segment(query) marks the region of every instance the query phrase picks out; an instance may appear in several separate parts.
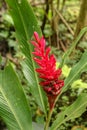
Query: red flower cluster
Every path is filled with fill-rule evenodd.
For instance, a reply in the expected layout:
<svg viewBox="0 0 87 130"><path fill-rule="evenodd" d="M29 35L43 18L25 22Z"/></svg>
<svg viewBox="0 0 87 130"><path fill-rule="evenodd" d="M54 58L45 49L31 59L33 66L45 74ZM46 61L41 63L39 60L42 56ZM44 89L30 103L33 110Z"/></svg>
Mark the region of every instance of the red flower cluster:
<svg viewBox="0 0 87 130"><path fill-rule="evenodd" d="M35 70L39 73L39 77L43 80L40 83L40 84L43 88L46 93L47 94L50 107L51 110L52 106L53 108L54 102L57 96L60 92L62 87L64 86L64 82L63 80L59 80L59 78L61 74L62 70L59 68L60 69L56 69L56 60L54 56L55 55L50 55L49 52L50 54L50 49L48 46L46 49L46 44L45 40L43 36L40 39L39 37L37 33L38 32L34 32L34 35L35 41L31 41L31 43L35 46L33 54L35 55L34 59L36 62L40 67Z"/></svg>

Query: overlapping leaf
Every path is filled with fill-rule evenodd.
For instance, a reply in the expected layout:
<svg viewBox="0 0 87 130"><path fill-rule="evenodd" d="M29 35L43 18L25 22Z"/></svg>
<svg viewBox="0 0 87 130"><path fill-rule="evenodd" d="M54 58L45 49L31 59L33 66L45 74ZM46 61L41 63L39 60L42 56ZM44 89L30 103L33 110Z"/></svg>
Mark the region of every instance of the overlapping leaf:
<svg viewBox="0 0 87 130"><path fill-rule="evenodd" d="M77 118L78 117L86 110L87 104L87 94L85 93L83 94L81 94L73 104L66 108L67 109L63 112L62 112L59 114L58 115L56 119L53 123L53 124L50 129L51 130L57 130L57 128L62 124L66 122L64 121L67 121L71 119Z"/></svg>
<svg viewBox="0 0 87 130"><path fill-rule="evenodd" d="M9 107L2 94L0 92L0 115L5 122L8 128L8 129L15 130L20 130L18 123L17 124L16 120Z"/></svg>
<svg viewBox="0 0 87 130"><path fill-rule="evenodd" d="M82 28L82 29L79 34L76 38L72 43L70 47L64 54L63 59L62 57L62 62L60 63L60 67L62 67L66 61L66 60L68 57L73 51L73 50L82 37L87 31L87 27L86 27Z"/></svg>
<svg viewBox="0 0 87 130"><path fill-rule="evenodd" d="M23 91L23 89L20 82L19 81L19 80L11 65L9 65L4 69L6 70L0 71L0 91L2 95L1 97L0 95L0 105L1 103L0 110L1 108L0 113L1 115L9 127L12 127L12 123L16 123L15 122L16 120L17 125L15 124L15 129L24 130L32 130L32 123L31 114L28 103L27 102L25 95Z"/></svg>
<svg viewBox="0 0 87 130"><path fill-rule="evenodd" d="M74 103L70 106L63 112L62 111L59 115L58 113L58 117L54 122L51 128L51 130L55 130L63 123L68 120L78 117L84 112L87 105L87 96L86 96L87 94L81 94L83 95L79 96L75 103ZM67 90L70 86L71 83L78 78L83 70L87 70L87 51L85 52L83 53L85 54L83 54L81 59L71 70L68 77L65 79L65 85L63 89L62 90L61 94Z"/></svg>
<svg viewBox="0 0 87 130"><path fill-rule="evenodd" d="M38 26L37 20L36 19L34 15L31 7L27 1L28 0L6 0L7 4L8 3L10 10L11 15L13 19L16 30L17 38L19 44L22 51L25 56L25 60L22 64L23 68L23 71L25 76L28 81L31 88L31 91L36 100L38 104L45 113L46 113L47 104L47 100L45 94L39 85L39 83L36 72L35 71L36 66L33 60L32 53L33 48L31 44L29 43L29 39L30 40L32 36L34 31L37 31L41 36L41 32Z"/></svg>
<svg viewBox="0 0 87 130"><path fill-rule="evenodd" d="M80 75L83 70L87 70L86 67L87 69L87 51L85 52L83 53L85 54L83 54L81 59L71 70L68 77L65 79L65 85L62 91L62 92L66 91L69 87L69 86L72 82L78 78L79 75L80 77Z"/></svg>

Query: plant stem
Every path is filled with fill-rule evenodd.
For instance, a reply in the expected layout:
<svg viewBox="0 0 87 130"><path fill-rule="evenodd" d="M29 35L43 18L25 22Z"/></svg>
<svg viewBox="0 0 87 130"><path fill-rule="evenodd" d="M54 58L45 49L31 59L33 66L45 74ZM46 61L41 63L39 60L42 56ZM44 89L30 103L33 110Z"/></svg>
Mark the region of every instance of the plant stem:
<svg viewBox="0 0 87 130"><path fill-rule="evenodd" d="M49 125L52 114L53 110L53 108L49 111L48 116L48 118L47 118L44 130L48 130Z"/></svg>

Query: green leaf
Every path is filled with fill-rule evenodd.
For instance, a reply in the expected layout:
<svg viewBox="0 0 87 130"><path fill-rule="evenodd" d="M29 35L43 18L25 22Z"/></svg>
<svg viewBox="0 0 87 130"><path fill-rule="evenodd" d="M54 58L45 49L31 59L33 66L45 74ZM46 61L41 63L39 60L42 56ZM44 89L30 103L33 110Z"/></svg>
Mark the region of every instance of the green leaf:
<svg viewBox="0 0 87 130"><path fill-rule="evenodd" d="M81 59L71 70L68 77L65 79L65 84L62 90L62 92L66 91L69 87L70 84L79 77L82 71L86 68L87 68L87 51L85 52L83 53L85 54L83 54Z"/></svg>
<svg viewBox="0 0 87 130"><path fill-rule="evenodd" d="M67 50L62 59L62 61L59 67L62 68L62 67L66 61L67 57L70 55L77 44L82 37L87 31L87 27L84 27L80 32L78 36L76 38L71 45L71 47Z"/></svg>
<svg viewBox="0 0 87 130"><path fill-rule="evenodd" d="M11 65L9 65L4 69L6 70L0 71L0 90L6 102L7 102L8 106L10 109L16 120L16 122L17 122L20 129L21 130L32 130L31 114L28 103L27 102L23 89L20 82L19 81L19 80Z"/></svg>
<svg viewBox="0 0 87 130"><path fill-rule="evenodd" d="M32 71L32 70L31 66L32 68L31 61L30 60L26 60L23 62L22 63L24 75L27 77L25 78L29 81L30 89L31 87L31 92L35 98L35 102L36 100L42 110L46 113L47 107L47 99L44 92L39 84L39 82L35 71ZM31 67L31 71L30 69Z"/></svg>
<svg viewBox="0 0 87 130"><path fill-rule="evenodd" d="M56 119L53 123L50 129L51 130L56 130L59 126L67 121L78 117L81 116L82 113L86 110L87 104L87 94L85 93L83 94L81 94L73 104L66 108L66 110L58 114Z"/></svg>
<svg viewBox="0 0 87 130"><path fill-rule="evenodd" d="M0 115L6 124L9 130L11 129L12 130L20 130L18 123L17 123L15 118L10 109L8 106L8 105L2 94L0 92Z"/></svg>
<svg viewBox="0 0 87 130"><path fill-rule="evenodd" d="M83 82L81 79L77 79L79 80L74 81L71 86L73 89L83 89L81 90L86 89L87 89L87 83Z"/></svg>
<svg viewBox="0 0 87 130"><path fill-rule="evenodd" d="M16 31L17 37L20 47L22 51L25 56L25 61L23 62L22 63L23 70L25 77L28 81L31 88L32 95L34 96L36 101L42 110L46 113L47 105L47 99L45 94L39 85L39 82L37 77L37 73L35 72L36 66L32 56L33 47L31 43L29 43L29 39L30 40L32 36L34 31L37 31L41 36L41 31L39 27L36 19L33 12L31 7L27 0L13 0L15 1L10 0L6 0L9 6L10 12L13 19Z"/></svg>
<svg viewBox="0 0 87 130"><path fill-rule="evenodd" d="M68 76L70 72L71 68L66 65L64 65L62 69L62 73L64 77L68 77Z"/></svg>
<svg viewBox="0 0 87 130"><path fill-rule="evenodd" d="M5 13L4 15L3 13L3 20L4 20L11 25L13 25L13 21L10 15Z"/></svg>

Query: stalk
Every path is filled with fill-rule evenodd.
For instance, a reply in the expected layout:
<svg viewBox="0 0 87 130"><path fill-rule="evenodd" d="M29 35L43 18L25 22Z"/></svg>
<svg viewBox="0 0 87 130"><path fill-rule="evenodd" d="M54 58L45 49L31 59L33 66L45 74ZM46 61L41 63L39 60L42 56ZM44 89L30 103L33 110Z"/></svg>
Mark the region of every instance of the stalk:
<svg viewBox="0 0 87 130"><path fill-rule="evenodd" d="M48 114L48 118L47 118L44 130L48 130L49 129L49 125L53 111L53 107L49 112Z"/></svg>

